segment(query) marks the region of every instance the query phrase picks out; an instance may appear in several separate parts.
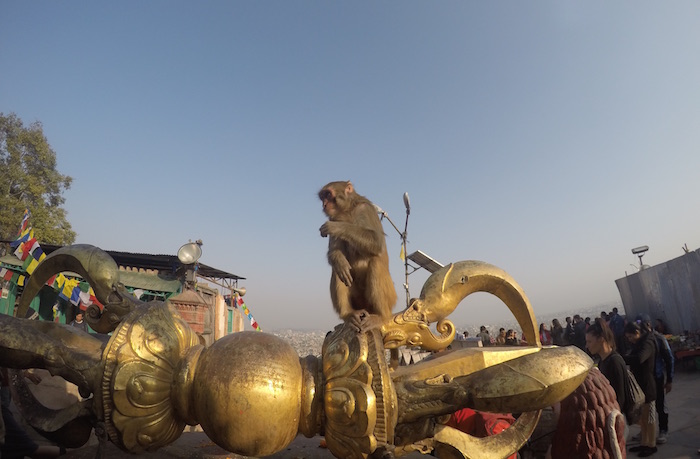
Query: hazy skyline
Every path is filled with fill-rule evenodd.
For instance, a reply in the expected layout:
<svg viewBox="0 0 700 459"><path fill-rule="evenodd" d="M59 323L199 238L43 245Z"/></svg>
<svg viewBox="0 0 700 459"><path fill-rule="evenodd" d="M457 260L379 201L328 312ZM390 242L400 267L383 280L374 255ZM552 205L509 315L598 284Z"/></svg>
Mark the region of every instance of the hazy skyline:
<svg viewBox="0 0 700 459"><path fill-rule="evenodd" d="M330 328L337 322L328 293L327 241L317 231L325 220L316 193L327 181L352 179L357 191L381 206L401 230L405 221L402 193L409 192L412 208L408 230L408 254L419 249L443 263L473 259L489 262L509 272L526 292L537 315L620 302L614 280L636 270L631 247L649 245L644 263L654 265L700 247L700 213L694 208L700 192L700 59L700 3L694 2L389 2L161 2L66 2L8 1L0 3L0 113L15 113L27 124L38 120L57 155L59 171L74 178L64 205L78 241L111 250L173 255L188 240L203 239L202 263L245 277L245 301L262 328ZM454 322L496 322L508 309L482 293L459 306ZM396 311L405 307L404 273L398 233L385 221L391 269L399 299ZM421 270L409 276L411 295L417 297L428 274Z"/></svg>

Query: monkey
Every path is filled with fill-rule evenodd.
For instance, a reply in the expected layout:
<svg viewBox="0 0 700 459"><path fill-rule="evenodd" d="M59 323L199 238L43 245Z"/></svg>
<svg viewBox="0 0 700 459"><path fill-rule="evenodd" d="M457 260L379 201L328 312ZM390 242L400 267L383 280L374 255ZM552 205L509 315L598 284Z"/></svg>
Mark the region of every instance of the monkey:
<svg viewBox="0 0 700 459"><path fill-rule="evenodd" d="M397 295L389 271L389 262L384 232L375 208L371 201L355 192L353 184L349 181L337 181L326 184L318 194L323 206L323 211L329 219L320 228L321 237L329 237L328 261L332 269L330 284L331 299L334 308L342 320L348 322L360 331L377 324L368 314L378 316L381 324L389 319L397 299Z"/></svg>

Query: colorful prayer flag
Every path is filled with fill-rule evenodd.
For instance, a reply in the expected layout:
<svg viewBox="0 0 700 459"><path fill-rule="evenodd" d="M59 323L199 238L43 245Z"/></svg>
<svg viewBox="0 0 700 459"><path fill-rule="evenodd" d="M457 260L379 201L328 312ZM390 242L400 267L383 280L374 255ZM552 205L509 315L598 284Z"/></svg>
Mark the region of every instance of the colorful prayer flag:
<svg viewBox="0 0 700 459"><path fill-rule="evenodd" d="M33 230L31 227L21 232L16 240L11 242L10 245L12 247L17 247L17 246L33 237Z"/></svg>
<svg viewBox="0 0 700 459"><path fill-rule="evenodd" d="M25 208L22 221L20 227L18 234L21 234L26 228L28 223L28 219L30 215L29 209Z"/></svg>
<svg viewBox="0 0 700 459"><path fill-rule="evenodd" d="M75 285L72 290L71 293L70 302L76 306L80 303L80 293L81 291L78 285Z"/></svg>
<svg viewBox="0 0 700 459"><path fill-rule="evenodd" d="M32 258L28 258L29 261L30 259L30 262L26 269L26 272L30 275L32 274L38 265L39 263L36 259Z"/></svg>

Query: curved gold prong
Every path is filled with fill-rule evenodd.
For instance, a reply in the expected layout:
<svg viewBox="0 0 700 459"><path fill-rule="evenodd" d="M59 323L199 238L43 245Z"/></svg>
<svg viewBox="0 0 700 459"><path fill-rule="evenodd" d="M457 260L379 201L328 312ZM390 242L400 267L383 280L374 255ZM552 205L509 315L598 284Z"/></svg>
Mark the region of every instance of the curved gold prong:
<svg viewBox="0 0 700 459"><path fill-rule="evenodd" d="M442 268L431 275L424 285L419 298L414 300L406 310L396 314L381 327L387 349L403 346L420 346L428 350L438 350L446 348L454 337L455 327L447 318L464 298L475 292L488 292L501 299L513 314L523 331L523 335L530 345L541 346L536 321L528 299L520 287L510 275L496 266L480 261L461 261ZM429 325L436 322L440 324L438 337L432 334Z"/></svg>
<svg viewBox="0 0 700 459"><path fill-rule="evenodd" d="M392 378L399 402L398 422L413 422L422 418L450 414L464 407L494 413L520 413L538 410L552 405L562 400L582 383L593 364L592 360L582 351L574 346L541 348L527 347L513 349L503 348L488 351L483 348L469 348L437 354L435 358L424 360L414 365L401 367L392 373Z"/></svg>
<svg viewBox="0 0 700 459"><path fill-rule="evenodd" d="M119 270L118 266L111 256L99 248L86 244L77 244L58 249L45 258L36 268L29 280L20 301L18 312L19 317L24 317L32 300L50 277L61 272L68 271L74 272L86 279L93 289L96 297L109 311L102 311L95 305L91 305L86 312L86 320L92 329L100 333L108 333L114 330L121 319L140 302L133 297L119 281Z"/></svg>
<svg viewBox="0 0 700 459"><path fill-rule="evenodd" d="M433 438L436 455L442 459L476 459L502 459L509 456L525 444L538 423L541 411L536 411L522 414L510 427L497 435L479 438L466 434L456 429L446 426L438 428ZM447 449L446 444L452 448Z"/></svg>

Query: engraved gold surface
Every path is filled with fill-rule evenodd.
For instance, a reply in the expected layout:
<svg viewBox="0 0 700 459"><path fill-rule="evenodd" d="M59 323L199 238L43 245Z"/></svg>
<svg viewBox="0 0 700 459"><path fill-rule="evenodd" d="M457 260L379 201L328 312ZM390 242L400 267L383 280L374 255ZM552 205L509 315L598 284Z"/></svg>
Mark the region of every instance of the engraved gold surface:
<svg viewBox="0 0 700 459"><path fill-rule="evenodd" d="M348 324L340 325L325 339L321 359L310 355L301 359L287 342L272 335L247 331L229 335L204 348L193 330L167 302L142 303L125 294L108 256L92 246L75 246L48 257L37 268L24 294L34 295L50 275L66 269L85 274L106 306L95 318L96 324L115 331L108 343L61 325L0 316L0 366L15 368L44 367L79 385L82 391L95 394L77 410L60 412L61 422L47 422L41 425L60 428L79 412L85 426L104 425L106 438L132 453L154 450L177 439L186 424L200 424L212 440L229 451L249 456L266 456L285 448L299 432L310 437L324 432L329 450L338 458L366 459L388 453L398 457L411 451L433 452L443 458L495 458L509 456L527 440L539 418L539 410L563 399L582 382L592 365L590 358L576 347L541 347L531 306L518 284L503 271L487 263L471 261L454 263L431 275L417 300L390 321L358 332ZM390 371L386 359L385 349L413 344L431 350L444 350L454 336L454 327L447 317L466 296L477 291L490 292L502 300L515 315L530 346L474 348L440 352L422 362ZM494 437L478 439L443 425L451 413L465 407L494 412L523 412L514 425ZM22 298L23 305L32 298Z"/></svg>
<svg viewBox="0 0 700 459"><path fill-rule="evenodd" d="M500 268L481 261L461 261L446 266L433 273L426 281L418 299L414 299L407 309L394 315L392 319L382 326L385 345L388 349L403 346L419 346L427 350L440 350L446 348L455 336L455 327L447 318L464 298L475 292L485 292L490 293L501 299L510 310L520 325L525 339L530 345L541 346L537 325L531 306L525 294L513 278ZM429 326L435 322L438 335L433 334Z"/></svg>
<svg viewBox="0 0 700 459"><path fill-rule="evenodd" d="M326 419L325 430L326 441L330 450L336 457L351 458L363 458L376 450L378 445L393 445L394 429L397 413L397 404L382 344L382 338L377 329L358 334L350 327L344 325L339 327L324 341L323 352L323 372L325 377L324 398L325 415Z"/></svg>
<svg viewBox="0 0 700 459"><path fill-rule="evenodd" d="M103 375L100 392L94 394L100 403L107 434L111 440L131 452L154 450L170 443L179 437L185 425L185 418L178 415L171 400L171 385L178 371L180 363L192 348L200 348L198 337L173 309L160 302L147 308L137 309L122 322L113 335L103 354Z"/></svg>

